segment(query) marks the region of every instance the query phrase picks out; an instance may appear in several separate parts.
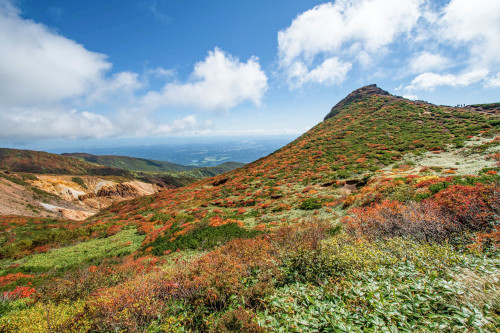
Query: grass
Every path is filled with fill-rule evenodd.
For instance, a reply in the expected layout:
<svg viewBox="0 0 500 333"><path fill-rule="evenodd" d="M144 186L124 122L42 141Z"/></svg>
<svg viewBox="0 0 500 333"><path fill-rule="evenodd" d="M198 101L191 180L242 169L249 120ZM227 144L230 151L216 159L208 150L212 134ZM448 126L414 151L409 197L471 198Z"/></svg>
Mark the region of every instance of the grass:
<svg viewBox="0 0 500 333"><path fill-rule="evenodd" d="M23 270L30 272L41 272L56 269L65 269L86 263L97 263L106 257L121 256L135 252L140 246L145 236L137 235L135 228L121 231L115 235L107 238L95 239L70 246L51 250L47 253L37 254L27 257L17 262L23 267Z"/></svg>

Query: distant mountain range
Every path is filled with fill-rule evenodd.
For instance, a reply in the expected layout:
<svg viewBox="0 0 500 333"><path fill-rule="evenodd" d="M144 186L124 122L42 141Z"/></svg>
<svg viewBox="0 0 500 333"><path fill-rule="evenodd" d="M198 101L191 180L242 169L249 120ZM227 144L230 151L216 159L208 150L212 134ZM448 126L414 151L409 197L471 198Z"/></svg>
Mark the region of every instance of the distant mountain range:
<svg viewBox="0 0 500 333"><path fill-rule="evenodd" d="M213 167L200 167L183 165L170 162L124 156L110 155L95 155L84 153L64 153L60 155L78 158L78 159L108 167L122 169L130 171L159 172L164 172L171 173L191 171L188 175L200 175L204 177L210 176L214 176L218 174L236 169L245 165L244 163L234 162L226 162Z"/></svg>

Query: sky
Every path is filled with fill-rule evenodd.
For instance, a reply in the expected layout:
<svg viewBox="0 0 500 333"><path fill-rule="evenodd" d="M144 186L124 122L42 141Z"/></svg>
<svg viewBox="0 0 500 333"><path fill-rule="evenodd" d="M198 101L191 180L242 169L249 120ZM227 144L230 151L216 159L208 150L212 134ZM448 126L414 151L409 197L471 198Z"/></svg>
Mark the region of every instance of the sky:
<svg viewBox="0 0 500 333"><path fill-rule="evenodd" d="M335 2L287 0L218 1L170 0L0 0L0 146L25 147L43 143L48 146L62 143L109 142L123 139L140 143L152 138L167 141L175 137L197 138L201 141L214 136L240 136L299 135L320 122L334 105L353 90L373 83L395 95L447 105L500 102L500 0L455 0L447 1L415 0L339 0Z"/></svg>

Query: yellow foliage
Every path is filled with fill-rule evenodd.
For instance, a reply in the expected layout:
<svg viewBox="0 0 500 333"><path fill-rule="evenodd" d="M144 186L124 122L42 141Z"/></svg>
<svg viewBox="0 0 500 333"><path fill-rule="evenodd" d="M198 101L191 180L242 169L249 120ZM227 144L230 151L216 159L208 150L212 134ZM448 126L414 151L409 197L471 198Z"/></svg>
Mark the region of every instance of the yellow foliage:
<svg viewBox="0 0 500 333"><path fill-rule="evenodd" d="M78 322L74 322L74 316L79 312L83 311L84 304L83 300L71 303L67 302L59 304L49 303L37 303L33 306L27 309L10 313L0 319L0 332L7 332L32 333L42 333L54 331L86 332L90 330L90 323L83 318Z"/></svg>
<svg viewBox="0 0 500 333"><path fill-rule="evenodd" d="M424 176L417 179L416 182L417 184L425 181L434 179L438 179L440 178L436 175L431 175L427 176Z"/></svg>

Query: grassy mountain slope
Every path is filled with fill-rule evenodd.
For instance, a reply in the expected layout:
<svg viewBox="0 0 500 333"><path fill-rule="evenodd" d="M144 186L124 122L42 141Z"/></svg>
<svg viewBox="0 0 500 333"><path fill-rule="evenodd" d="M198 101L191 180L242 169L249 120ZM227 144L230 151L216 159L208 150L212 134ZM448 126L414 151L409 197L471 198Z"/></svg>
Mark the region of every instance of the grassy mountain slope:
<svg viewBox="0 0 500 333"><path fill-rule="evenodd" d="M0 148L0 169L16 172L21 172L43 174L89 175L112 176L132 176L126 170L104 166L68 157L39 151L24 150Z"/></svg>
<svg viewBox="0 0 500 333"><path fill-rule="evenodd" d="M94 155L83 153L65 153L61 155L74 157L85 160L85 161L101 165L133 171L156 173L165 173L199 179L213 176L236 169L245 165L244 163L234 162L226 162L213 167L201 167L189 166L163 161L159 161L147 159L124 156L108 155Z"/></svg>
<svg viewBox="0 0 500 333"><path fill-rule="evenodd" d="M144 206L140 201L131 201L114 208L121 213L118 217L105 212L88 222L107 221L149 221L156 212L164 213L172 218L179 214L187 214L194 220L205 213L204 222L215 215L225 218L237 219L250 226L278 222L285 216L302 214L301 205L311 202L317 202L321 205L334 203L342 193L341 188L347 183L360 186L378 170L400 161L405 154L417 156L430 152L440 152L462 146L468 137L475 135L490 135L497 130L497 118L453 108L413 102L392 96L375 94L359 94L358 98L345 105L337 115L324 121L293 142L272 154L246 166L213 179L203 180L184 188L159 194L150 205Z"/></svg>
<svg viewBox="0 0 500 333"><path fill-rule="evenodd" d="M225 172L231 171L244 165L244 163L234 162L226 162L214 167L198 167L181 165L169 162L123 156L107 155L94 155L83 153L66 153L61 155L77 158L89 162L105 166L127 170L139 177L146 180L152 181L156 180L164 183L176 185L175 187L183 186L203 178L216 176Z"/></svg>
<svg viewBox="0 0 500 333"><path fill-rule="evenodd" d="M110 167L123 169L131 171L167 172L184 171L193 169L196 167L182 165L164 161L159 161L125 156L109 155L93 155L85 153L65 153L61 155L73 157L93 163Z"/></svg>
<svg viewBox="0 0 500 333"><path fill-rule="evenodd" d="M0 217L1 264L0 287L5 297L0 303L0 331L98 331L205 332L330 331L334 332L389 331L413 332L441 331L446 332L473 331L496 332L500 326L500 264L499 145L498 116L461 108L442 107L395 97L370 86L357 91L333 109L334 114L282 149L242 168L177 189L116 204L88 220L75 223L61 220Z"/></svg>

